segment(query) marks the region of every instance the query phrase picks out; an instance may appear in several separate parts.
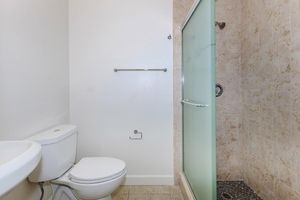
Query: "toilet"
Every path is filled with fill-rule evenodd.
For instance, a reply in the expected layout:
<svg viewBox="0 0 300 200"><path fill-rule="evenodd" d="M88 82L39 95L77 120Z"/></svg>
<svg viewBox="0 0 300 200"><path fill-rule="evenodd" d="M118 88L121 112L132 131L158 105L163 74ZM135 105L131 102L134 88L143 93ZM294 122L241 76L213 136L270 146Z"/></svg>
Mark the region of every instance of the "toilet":
<svg viewBox="0 0 300 200"><path fill-rule="evenodd" d="M75 164L77 137L77 128L73 125L61 125L40 133L27 139L40 143L42 147L42 158L38 166L29 176L29 181L37 183L50 181L56 188L53 195L53 200L60 200L62 195L71 200L111 200L111 193L117 189L121 185L125 178L126 172L126 165L124 161L115 158L105 157L88 157L82 158L79 162Z"/></svg>

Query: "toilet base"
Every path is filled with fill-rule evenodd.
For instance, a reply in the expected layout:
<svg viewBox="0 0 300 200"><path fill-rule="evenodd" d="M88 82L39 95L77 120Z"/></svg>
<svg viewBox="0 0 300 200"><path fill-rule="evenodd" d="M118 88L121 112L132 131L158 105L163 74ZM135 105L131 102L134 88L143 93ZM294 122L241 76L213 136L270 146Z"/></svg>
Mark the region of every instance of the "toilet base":
<svg viewBox="0 0 300 200"><path fill-rule="evenodd" d="M112 200L111 195L110 195L108 196L107 196L103 198L99 199L100 200Z"/></svg>
<svg viewBox="0 0 300 200"><path fill-rule="evenodd" d="M54 192L52 199L55 200L59 200L63 199L64 200L80 200L79 198L75 196L75 195L70 188L67 187L62 185L51 185ZM111 194L107 196L97 200L112 200Z"/></svg>

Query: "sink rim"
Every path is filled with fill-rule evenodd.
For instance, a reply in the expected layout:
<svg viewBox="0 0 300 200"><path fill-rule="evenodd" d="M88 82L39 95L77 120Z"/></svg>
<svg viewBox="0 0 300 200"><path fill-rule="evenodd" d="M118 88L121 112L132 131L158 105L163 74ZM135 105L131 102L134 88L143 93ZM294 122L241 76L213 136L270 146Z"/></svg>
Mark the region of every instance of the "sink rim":
<svg viewBox="0 0 300 200"><path fill-rule="evenodd" d="M8 144L10 143L13 145L17 145L23 143L31 144L30 145L26 150L17 155L0 165L0 197L7 193L10 190L25 179L34 169L38 164L41 158L41 145L33 141L27 140L10 140L6 141L0 141L0 145L4 143Z"/></svg>
<svg viewBox="0 0 300 200"><path fill-rule="evenodd" d="M19 141L0 141L0 147L1 147L2 144L6 145L9 144L16 144L20 143L21 144L25 144L23 143L27 144L27 147L23 148L22 147L21 152L22 150L23 149L23 152L18 154L19 155L13 156L11 156L13 157L6 160L8 161L1 161L0 159L0 170L1 168L1 167L5 165L7 163L15 159L25 153L31 148L32 144L31 142ZM8 151L14 148L15 147L11 147ZM17 154L17 152L16 152L12 154ZM1 149L0 150L4 150L2 149L0 148ZM1 152L0 155L1 157Z"/></svg>

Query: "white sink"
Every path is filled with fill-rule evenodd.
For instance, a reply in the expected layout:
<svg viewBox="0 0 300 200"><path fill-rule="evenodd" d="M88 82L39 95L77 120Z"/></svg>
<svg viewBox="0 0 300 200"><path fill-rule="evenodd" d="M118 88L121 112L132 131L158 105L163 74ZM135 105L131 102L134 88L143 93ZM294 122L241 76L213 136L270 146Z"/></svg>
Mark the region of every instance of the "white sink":
<svg viewBox="0 0 300 200"><path fill-rule="evenodd" d="M0 141L0 197L15 186L22 181L32 172L39 162L41 158L41 146L37 143L30 141L23 140L25 141Z"/></svg>

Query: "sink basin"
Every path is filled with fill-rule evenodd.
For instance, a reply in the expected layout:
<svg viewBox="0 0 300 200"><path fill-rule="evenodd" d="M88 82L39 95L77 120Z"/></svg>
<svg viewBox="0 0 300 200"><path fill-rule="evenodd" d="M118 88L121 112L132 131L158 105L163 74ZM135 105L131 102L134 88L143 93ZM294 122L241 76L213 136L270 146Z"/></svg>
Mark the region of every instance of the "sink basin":
<svg viewBox="0 0 300 200"><path fill-rule="evenodd" d="M15 186L22 181L32 172L39 162L41 158L41 146L37 143L30 141L23 140L25 141L0 141L0 197Z"/></svg>

